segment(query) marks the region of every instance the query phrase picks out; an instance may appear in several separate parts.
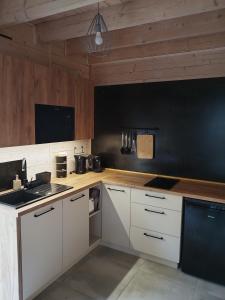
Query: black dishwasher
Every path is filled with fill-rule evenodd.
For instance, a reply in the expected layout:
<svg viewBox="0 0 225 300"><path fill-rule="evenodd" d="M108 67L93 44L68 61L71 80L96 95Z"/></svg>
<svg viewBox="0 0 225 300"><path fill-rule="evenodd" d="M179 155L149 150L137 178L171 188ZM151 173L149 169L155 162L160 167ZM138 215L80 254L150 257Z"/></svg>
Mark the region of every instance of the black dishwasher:
<svg viewBox="0 0 225 300"><path fill-rule="evenodd" d="M188 198L184 198L184 209L183 230L182 247L181 268L183 272L214 282L222 284L225 284L225 205L222 204L204 201Z"/></svg>

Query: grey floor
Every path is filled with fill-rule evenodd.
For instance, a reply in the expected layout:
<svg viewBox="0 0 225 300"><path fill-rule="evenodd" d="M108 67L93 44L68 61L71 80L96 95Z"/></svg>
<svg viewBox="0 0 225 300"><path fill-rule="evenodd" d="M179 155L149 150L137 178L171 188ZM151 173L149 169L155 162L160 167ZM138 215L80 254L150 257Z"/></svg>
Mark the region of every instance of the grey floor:
<svg viewBox="0 0 225 300"><path fill-rule="evenodd" d="M187 275L177 270L123 253L118 251L103 247L98 247L54 283L34 300L87 300L100 299L139 300L218 300L225 299L225 287L207 282Z"/></svg>

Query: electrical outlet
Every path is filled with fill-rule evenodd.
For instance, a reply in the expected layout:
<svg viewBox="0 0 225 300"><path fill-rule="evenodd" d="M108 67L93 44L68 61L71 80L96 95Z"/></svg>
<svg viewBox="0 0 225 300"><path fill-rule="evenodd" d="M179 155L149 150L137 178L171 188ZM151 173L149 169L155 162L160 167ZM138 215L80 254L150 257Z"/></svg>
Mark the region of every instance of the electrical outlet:
<svg viewBox="0 0 225 300"><path fill-rule="evenodd" d="M80 146L75 146L74 148L74 152L75 156L77 153L78 155L81 154L85 154L85 146L83 145L78 145Z"/></svg>

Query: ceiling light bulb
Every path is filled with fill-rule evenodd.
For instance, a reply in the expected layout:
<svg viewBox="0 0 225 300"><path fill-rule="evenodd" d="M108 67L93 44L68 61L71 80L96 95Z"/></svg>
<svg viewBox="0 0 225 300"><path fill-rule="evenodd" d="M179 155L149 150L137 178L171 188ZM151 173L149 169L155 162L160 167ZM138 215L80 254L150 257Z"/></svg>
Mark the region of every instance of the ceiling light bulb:
<svg viewBox="0 0 225 300"><path fill-rule="evenodd" d="M100 46L101 45L103 44L103 39L101 34L102 33L98 31L96 34L95 41L96 45Z"/></svg>

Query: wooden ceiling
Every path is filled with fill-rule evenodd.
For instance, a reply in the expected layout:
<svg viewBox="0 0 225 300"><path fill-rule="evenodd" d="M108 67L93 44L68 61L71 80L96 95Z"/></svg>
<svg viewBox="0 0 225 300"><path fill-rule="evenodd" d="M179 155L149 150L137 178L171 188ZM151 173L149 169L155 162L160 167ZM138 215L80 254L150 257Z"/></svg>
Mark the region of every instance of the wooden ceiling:
<svg viewBox="0 0 225 300"><path fill-rule="evenodd" d="M103 0L99 0L100 8L109 29L110 48L107 55L88 55L88 63L91 67L91 77L99 84L103 84L148 81L158 80L162 77L168 80L170 76L163 76L171 71L176 73L170 78L189 78L192 65L193 77L204 77L208 71L208 76L225 76L225 0ZM3 0L0 6L0 24L2 28L26 22L32 23L36 34L36 40L40 44L61 43L65 46L64 53L67 58L72 61L87 54L87 42L85 36L91 21L97 10L97 0L29 0L25 1L21 0ZM157 65L164 71L159 72ZM199 65L201 60L201 69Z"/></svg>

